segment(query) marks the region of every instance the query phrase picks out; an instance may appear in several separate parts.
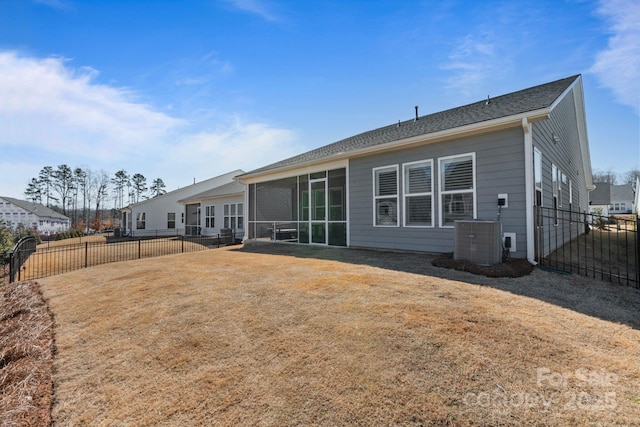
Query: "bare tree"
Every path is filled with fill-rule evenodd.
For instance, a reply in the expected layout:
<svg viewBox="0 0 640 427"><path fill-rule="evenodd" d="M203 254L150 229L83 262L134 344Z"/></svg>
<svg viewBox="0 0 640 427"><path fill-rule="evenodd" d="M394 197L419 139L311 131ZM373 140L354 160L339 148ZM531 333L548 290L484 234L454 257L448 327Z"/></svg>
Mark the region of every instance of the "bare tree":
<svg viewBox="0 0 640 427"><path fill-rule="evenodd" d="M607 170L594 170L592 174L592 179L594 183L600 182L604 182L612 184L616 184L616 175L611 168Z"/></svg>
<svg viewBox="0 0 640 427"><path fill-rule="evenodd" d="M95 196L96 207L95 214L95 219L94 224L99 225L101 220L100 213L100 207L102 203L106 201L110 181L108 173L104 170L100 170L94 174L95 190L96 191Z"/></svg>
<svg viewBox="0 0 640 427"><path fill-rule="evenodd" d="M628 171L623 175L622 180L625 184L630 184L634 185L636 182L636 177L640 177L640 169L633 169L629 171Z"/></svg>

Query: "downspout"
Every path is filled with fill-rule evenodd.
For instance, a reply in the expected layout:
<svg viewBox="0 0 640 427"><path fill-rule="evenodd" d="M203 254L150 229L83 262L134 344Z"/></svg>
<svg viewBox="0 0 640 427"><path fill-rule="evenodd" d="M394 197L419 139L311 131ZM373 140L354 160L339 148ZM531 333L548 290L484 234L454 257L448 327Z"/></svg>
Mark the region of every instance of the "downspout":
<svg viewBox="0 0 640 427"><path fill-rule="evenodd" d="M526 222L527 260L534 265L536 265L535 256L535 239L534 216L534 187L533 154L532 128L526 117L522 119L522 126L524 133L524 150L525 172L525 186Z"/></svg>

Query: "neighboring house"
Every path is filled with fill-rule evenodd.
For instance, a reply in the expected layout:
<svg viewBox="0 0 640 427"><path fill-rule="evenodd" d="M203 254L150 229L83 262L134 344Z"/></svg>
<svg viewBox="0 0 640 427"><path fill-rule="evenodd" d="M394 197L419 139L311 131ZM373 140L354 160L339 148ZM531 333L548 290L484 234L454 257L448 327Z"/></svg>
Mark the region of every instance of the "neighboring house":
<svg viewBox="0 0 640 427"><path fill-rule="evenodd" d="M199 234L200 218L199 212L186 209L179 201L199 193L233 182L235 176L242 174L243 170L236 170L231 172L190 185L167 193L126 207L121 210L123 215L122 222L124 230L121 231L126 235L138 236L187 235Z"/></svg>
<svg viewBox="0 0 640 427"><path fill-rule="evenodd" d="M363 133L249 172L238 177L246 186L247 238L291 241L310 244L436 252L453 252L456 220L500 219L504 236L510 237L512 256L534 260L536 252L536 206L585 212L588 208L588 191L592 189L591 167L583 98L582 77L578 75L449 110L418 117L416 108L416 118ZM543 240L545 254L551 250L549 240Z"/></svg>
<svg viewBox="0 0 640 427"><path fill-rule="evenodd" d="M597 182L599 183L594 183L595 189L589 193L589 213L605 216L609 216L609 206L611 202L611 184L604 182Z"/></svg>
<svg viewBox="0 0 640 427"><path fill-rule="evenodd" d="M632 184L625 184L621 185L611 185L611 200L609 206L609 214L629 214L633 212L634 204L634 190Z"/></svg>
<svg viewBox="0 0 640 427"><path fill-rule="evenodd" d="M619 214L629 214L634 211L635 203L635 196L632 184L613 185L607 182L594 183L596 189L590 193L589 204L589 213L597 213L604 216Z"/></svg>
<svg viewBox="0 0 640 427"><path fill-rule="evenodd" d="M0 222L2 221L10 227L15 229L21 223L24 227L37 229L40 234L45 235L55 234L59 232L68 231L71 225L69 218L41 204L7 197L0 197Z"/></svg>
<svg viewBox="0 0 640 427"><path fill-rule="evenodd" d="M205 236L216 236L221 233L221 229L231 229L236 239L242 239L244 235L245 223L246 225L244 210L244 194L245 186L237 182L232 182L206 191L178 201L184 205L186 212L195 212L200 215L198 220L196 221L199 225L199 234Z"/></svg>

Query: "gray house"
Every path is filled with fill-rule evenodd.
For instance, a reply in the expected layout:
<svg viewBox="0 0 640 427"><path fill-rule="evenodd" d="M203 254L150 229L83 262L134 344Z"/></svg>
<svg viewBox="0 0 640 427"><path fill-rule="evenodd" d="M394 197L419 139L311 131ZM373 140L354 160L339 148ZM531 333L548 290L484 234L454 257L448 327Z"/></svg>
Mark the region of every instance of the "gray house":
<svg viewBox="0 0 640 427"><path fill-rule="evenodd" d="M596 213L600 215L606 216L618 214L629 214L633 212L635 207L635 192L632 184L625 184L617 185L606 182L599 182L595 184L595 190L590 193L589 208L590 213Z"/></svg>
<svg viewBox="0 0 640 427"><path fill-rule="evenodd" d="M581 76L577 75L505 95L490 98L471 104L423 116L412 119L362 133L243 174L238 177L246 186L247 226L246 237L309 244L435 252L453 252L457 222L479 220L499 221L501 239L507 238L512 256L534 260L537 245L543 245L544 253L552 250L544 240L536 242L536 206L585 212L588 208L588 193L592 188L591 170Z"/></svg>

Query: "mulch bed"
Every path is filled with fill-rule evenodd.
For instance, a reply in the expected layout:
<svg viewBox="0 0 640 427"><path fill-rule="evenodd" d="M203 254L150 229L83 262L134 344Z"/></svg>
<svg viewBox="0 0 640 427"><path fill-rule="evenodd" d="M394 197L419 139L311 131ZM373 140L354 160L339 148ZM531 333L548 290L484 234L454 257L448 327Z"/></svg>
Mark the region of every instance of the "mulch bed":
<svg viewBox="0 0 640 427"><path fill-rule="evenodd" d="M514 278L527 275L532 272L534 267L525 259L511 259L505 262L491 266L483 266L464 260L455 260L453 253L447 253L435 258L432 262L433 266L452 269L469 272L473 274L496 278L501 277L507 277Z"/></svg>
<svg viewBox="0 0 640 427"><path fill-rule="evenodd" d="M15 426L49 426L51 422L53 332L52 316L37 283L29 281L0 285L0 425Z"/></svg>

